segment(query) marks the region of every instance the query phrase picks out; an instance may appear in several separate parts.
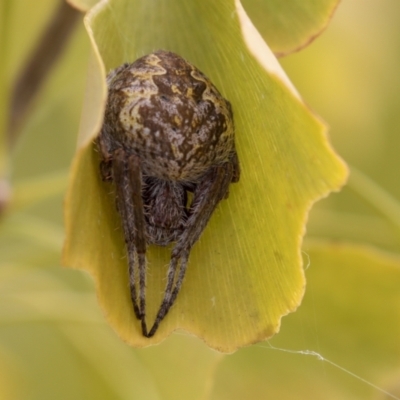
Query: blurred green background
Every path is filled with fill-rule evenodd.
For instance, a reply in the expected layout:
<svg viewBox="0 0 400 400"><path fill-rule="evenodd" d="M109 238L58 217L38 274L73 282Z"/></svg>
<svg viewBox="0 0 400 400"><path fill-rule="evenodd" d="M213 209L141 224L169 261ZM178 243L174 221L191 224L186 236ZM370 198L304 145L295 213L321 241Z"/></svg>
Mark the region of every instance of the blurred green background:
<svg viewBox="0 0 400 400"><path fill-rule="evenodd" d="M307 48L280 60L284 68L310 107L318 113L329 126L329 135L334 147L347 163L369 177L388 194L400 199L399 171L400 125L399 105L400 101L400 82L398 78L400 41L399 30L400 4L394 0L360 2L344 0L339 5L327 30ZM322 201L311 214L311 220L307 230L310 236L322 236L373 244L383 248L398 251L400 238L397 223L379 218L386 209L376 210L373 206L376 193L371 186L364 186L354 171L348 186L339 194L330 196L326 201Z"/></svg>
<svg viewBox="0 0 400 400"><path fill-rule="evenodd" d="M354 170L347 188L318 203L311 213L307 231L305 250L310 257L308 289L304 305L299 312L282 319L282 333L267 343L240 350L234 356L223 356L209 349L198 340L183 334L175 334L160 346L141 350L129 348L107 326L97 305L92 281L85 273L60 268L60 254L63 237L62 205L69 167L75 149L90 50L89 42L81 22L34 102L12 155L11 172L14 198L2 218L0 230L0 399L11 399L220 399L271 398L294 399L383 399L391 397L339 369L308 355L272 350L271 346L288 349L315 351L370 382L400 396L399 347L397 335L399 331L400 217L399 153L400 143L400 80L398 76L400 61L400 3L396 0L343 0L326 31L304 50L281 59L281 63L309 106L329 124L332 145ZM7 51L6 77L12 82L56 4L55 0L40 0L31 8L26 1L16 0L8 10L7 20L13 40ZM348 251L332 252L325 239L361 245ZM316 274L319 268L325 269L328 281ZM372 302L362 301L364 295Z"/></svg>

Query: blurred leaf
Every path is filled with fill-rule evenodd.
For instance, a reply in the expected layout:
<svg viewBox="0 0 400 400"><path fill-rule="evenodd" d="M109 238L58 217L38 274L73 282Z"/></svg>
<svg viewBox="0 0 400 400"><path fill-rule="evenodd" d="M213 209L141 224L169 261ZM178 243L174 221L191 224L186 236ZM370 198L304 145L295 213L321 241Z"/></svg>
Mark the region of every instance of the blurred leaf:
<svg viewBox="0 0 400 400"><path fill-rule="evenodd" d="M400 2L377 2L373 0L365 0L361 9L359 3L345 0L337 10L328 30L311 46L306 50L281 59L284 66L304 97L329 122L332 142L344 159L362 173L361 179L351 174L349 185L340 193L321 202L311 211L307 232L314 237L326 237L374 245L393 252L400 252L400 238L396 224L399 219L395 210L400 205L400 188L399 181L400 159L398 152L400 145L400 114L397 109L400 102L400 80L396 79L400 63ZM329 214L333 218L323 218Z"/></svg>
<svg viewBox="0 0 400 400"><path fill-rule="evenodd" d="M189 336L177 335L171 337L159 346L144 350L136 350L129 348L105 325L94 295L90 293L79 293L68 290L68 284L50 275L48 271L27 267L2 265L0 269L0 291L4 302L0 310L0 343L5 343L13 352L11 359L5 358L6 364L11 368L14 360L25 355L24 365L26 380L23 390L25 395L17 398L26 399L26 393L30 393L31 398L41 398L46 374L57 380L62 387L69 380L64 374L64 370L79 365L80 375L80 382L74 382L69 390L61 394L59 388L48 389L48 398L67 398L73 393L79 398L127 398L171 400L186 399L203 399L208 388L215 364L221 358L220 354L207 348L203 343ZM36 331L36 325L46 339L55 343L54 351L58 353L65 347L64 340L70 347L69 354L59 359L55 358L48 352L42 357L47 366L40 371L32 370L38 363L32 358L44 345L38 337L32 344L33 348L27 351L25 343L20 345L18 341L29 342L26 337ZM18 372L12 370L12 374L5 375L4 383L13 382L13 378ZM106 389L100 396L95 387L96 378L101 381L100 388ZM8 337L11 331L16 338ZM50 372L54 367L58 373ZM21 371L17 377L21 379ZM186 373L193 369L192 374ZM82 385L88 386L83 390Z"/></svg>
<svg viewBox="0 0 400 400"><path fill-rule="evenodd" d="M0 323L1 383L18 384L16 393L1 392L0 398L16 400L90 398L101 399L102 393L109 394L99 379L87 367L84 360L75 356L73 348L60 334L54 322L66 317L63 311L67 310L76 318L81 315L80 311L85 303L74 303L74 299L84 297L74 296L73 290L86 290L89 286L81 274L59 268L60 248L63 236L62 218L62 187L67 178L53 171L67 170L75 147L81 109L81 101L87 61L88 40L81 27L65 50L64 56L48 76L22 129L22 135L12 155L13 195L13 202L0 219ZM41 0L32 4L28 1L12 0L7 17L9 45L7 57L1 59L7 66L7 83L11 85L20 70L54 8L55 1ZM85 314L85 321L90 321L90 314ZM66 289L70 290L69 296L64 297ZM92 293L92 303L98 308ZM3 374L3 367L8 372Z"/></svg>
<svg viewBox="0 0 400 400"><path fill-rule="evenodd" d="M125 344L117 340L113 332L103 326L94 327L89 325L79 326L64 324L61 328L63 333L69 341L86 361L92 370L98 374L101 379L109 388L112 396L103 398L109 398L126 399L131 398L135 399L158 400L164 399L159 394L158 386L152 375L150 370L142 363L140 358L131 349L127 348Z"/></svg>
<svg viewBox="0 0 400 400"><path fill-rule="evenodd" d="M63 170L61 171L53 172L29 179L17 182L13 189L13 194L12 211L19 211L22 209L33 206L42 201L53 197L54 196L64 193L67 185L67 171Z"/></svg>
<svg viewBox="0 0 400 400"><path fill-rule="evenodd" d="M300 49L311 43L327 26L340 0L292 0L289 2L283 2L280 0L241 0L244 7L250 18L273 52L278 56L282 56Z"/></svg>
<svg viewBox="0 0 400 400"><path fill-rule="evenodd" d="M400 203L392 194L387 191L377 182L356 168L352 166L350 177L345 189L340 195L351 193L359 203L357 211L352 212L348 211L338 211L328 207L322 208L318 208L311 213L307 228L308 236L313 237L322 237L375 245L382 248L397 251L400 243ZM360 212L360 208L368 206L368 213Z"/></svg>
<svg viewBox="0 0 400 400"><path fill-rule="evenodd" d="M100 2L100 0L66 0L69 4L78 9L82 11L87 11L96 4Z"/></svg>
<svg viewBox="0 0 400 400"><path fill-rule="evenodd" d="M0 398L9 399L19 399L21 390L20 389L21 381L16 377L20 377L21 373L13 358L9 353L9 350L4 348L0 345Z"/></svg>
<svg viewBox="0 0 400 400"><path fill-rule="evenodd" d="M400 238L400 202L388 193L377 183L357 169L352 166L350 178L348 184L349 188L363 198L363 200L371 205L392 224L397 230L397 231Z"/></svg>
<svg viewBox="0 0 400 400"><path fill-rule="evenodd" d="M80 148L74 162L66 207L67 238L64 250L64 264L90 272L95 278L99 299L109 321L125 341L137 347L159 342L175 329L182 328L202 338L212 347L226 352L266 338L277 331L281 316L294 310L302 299L304 284L300 247L307 212L314 201L342 185L346 175L346 168L329 147L322 124L312 115L293 91L281 82L286 79L273 58L260 57L263 66L275 72L269 73L251 56L242 38L242 31L254 29L239 8L240 22L236 17L234 2L213 2L209 0L183 7L180 1L159 2L111 1L94 9L86 19L87 28L97 46L93 50L102 57L89 73L94 86L88 88L89 93L99 93L104 103L105 95L103 61L107 70L159 48L174 51L192 62L206 73L233 105L237 135L237 146L242 168L241 182L232 186L229 200L223 202L213 217L200 241L193 249L186 279L176 304L161 326L157 335L150 340L142 336L130 300L124 242L110 187L102 183L98 171L99 160L91 141L100 128L103 106L86 104ZM148 250L148 316L153 319L161 299L170 250L152 247Z"/></svg>
<svg viewBox="0 0 400 400"><path fill-rule="evenodd" d="M219 366L211 399L232 400L253 398L324 399L365 399L388 398L373 385L390 392L399 378L400 356L400 321L398 317L400 312L400 259L371 249L367 247L313 242L305 245L310 264L307 270L307 291L302 304L297 312L283 319L281 333L267 343L238 351L235 355L227 357ZM314 354L319 354L328 361L324 362Z"/></svg>
<svg viewBox="0 0 400 400"><path fill-rule="evenodd" d="M135 354L141 359L144 366L146 366L151 373L158 387L161 399L166 400L200 400L208 398L209 390L214 377L215 368L224 356L210 349L202 342L196 338L186 335L180 335L176 334L171 336L158 346L154 346L144 349L136 349Z"/></svg>
<svg viewBox="0 0 400 400"><path fill-rule="evenodd" d="M103 400L114 399L118 397L111 386L97 375L97 371L88 368L88 361L75 351L71 344L60 332L58 327L51 323L29 323L13 324L1 328L0 335L1 342L12 354L14 363L23 367L17 378L20 383L19 387L21 394L12 400L37 400L58 399L62 400L92 398Z"/></svg>
<svg viewBox="0 0 400 400"><path fill-rule="evenodd" d="M386 221L381 217L369 215L346 212L336 211L327 207L320 207L312 210L307 226L307 237L314 238L329 238L335 240L347 241L351 243L362 243L376 246L385 249L398 247L399 242L397 233L390 221Z"/></svg>
<svg viewBox="0 0 400 400"><path fill-rule="evenodd" d="M1 226L0 232L5 238L15 236L25 237L52 250L59 252L64 237L64 233L61 227L57 225L42 219L33 217L28 214L20 213L22 214L14 214L4 220Z"/></svg>
<svg viewBox="0 0 400 400"><path fill-rule="evenodd" d="M209 349L202 343L193 337L181 335L173 335L158 346L147 349L127 349L125 344L121 343L109 330L90 327L85 329L68 326L63 328L63 331L92 364L94 369L99 371L105 381L109 382L121 399L129 398L171 400L197 400L204 399L214 371L214 367L221 358L221 355ZM86 341L90 337L90 346Z"/></svg>
<svg viewBox="0 0 400 400"><path fill-rule="evenodd" d="M9 104L8 94L8 86L6 76L6 64L4 61L0 63L0 183L4 180L6 173L6 169L8 166L6 133L7 121L7 112ZM7 23L10 5L11 1L2 1L0 4L0 60L6 60L7 47L8 25ZM0 193L0 204L6 202L9 195ZM0 185L0 192L2 189Z"/></svg>
<svg viewBox="0 0 400 400"><path fill-rule="evenodd" d="M15 213L3 216L0 226L0 265L15 264L35 266L51 266L59 264L59 256L60 250L64 236L64 233L61 226L53 223L45 219L22 213Z"/></svg>

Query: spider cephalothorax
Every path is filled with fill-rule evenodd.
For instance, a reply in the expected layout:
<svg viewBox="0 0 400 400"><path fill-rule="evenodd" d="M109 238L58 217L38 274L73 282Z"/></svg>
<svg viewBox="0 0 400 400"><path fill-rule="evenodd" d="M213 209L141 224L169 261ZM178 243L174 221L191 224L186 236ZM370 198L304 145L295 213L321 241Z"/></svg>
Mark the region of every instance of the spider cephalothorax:
<svg viewBox="0 0 400 400"><path fill-rule="evenodd" d="M157 51L141 58L130 64L125 64L110 72L107 77L108 97L103 126L97 141L102 161L100 167L103 180L113 182L115 186L117 208L121 218L128 255L131 297L136 316L141 322L143 336L152 336L176 299L184 278L190 250L201 234L220 200L227 197L230 183L239 181L239 164L235 148L233 118L230 103L222 97L213 84L195 67L174 53L163 51ZM146 244L166 245L174 242L164 296L152 328L148 332L146 321ZM187 192L193 193L192 202L188 202Z"/></svg>

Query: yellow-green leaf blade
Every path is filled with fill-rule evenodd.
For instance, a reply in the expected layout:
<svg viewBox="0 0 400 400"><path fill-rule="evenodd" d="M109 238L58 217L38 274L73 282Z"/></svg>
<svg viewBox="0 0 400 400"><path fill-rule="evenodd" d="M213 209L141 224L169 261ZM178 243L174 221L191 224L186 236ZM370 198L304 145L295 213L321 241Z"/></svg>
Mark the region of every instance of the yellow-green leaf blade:
<svg viewBox="0 0 400 400"><path fill-rule="evenodd" d="M256 27L276 55L285 55L301 48L307 45L325 29L331 18L340 0L292 0L289 2L285 2L278 0L241 0L244 7L250 18Z"/></svg>
<svg viewBox="0 0 400 400"><path fill-rule="evenodd" d="M144 338L134 315L129 295L127 264L119 216L115 210L112 188L101 181L98 169L99 159L89 140L96 132L94 123L91 130L81 132L81 146L74 163L66 210L67 237L63 261L68 265L90 271L96 280L99 299L110 322L124 340L138 347L159 342L174 329L181 328L196 334L213 347L223 351L232 351L239 347L267 338L278 330L281 316L296 309L303 295L304 285L300 247L307 213L313 201L342 186L347 170L331 149L325 136L325 128L311 113L276 72L269 74L253 56L242 37L243 21L237 14L240 4L233 1L216 3L210 0L183 6L180 1L156 1L144 3L126 0L97 6L85 21L107 70L159 48L174 51L189 60L205 72L232 104L234 109L238 151L242 169L241 181L231 186L229 199L222 201L200 240L193 248L185 281L176 303L153 339ZM148 277L147 292L148 320L153 319L161 300L171 250L151 246L148 250Z"/></svg>

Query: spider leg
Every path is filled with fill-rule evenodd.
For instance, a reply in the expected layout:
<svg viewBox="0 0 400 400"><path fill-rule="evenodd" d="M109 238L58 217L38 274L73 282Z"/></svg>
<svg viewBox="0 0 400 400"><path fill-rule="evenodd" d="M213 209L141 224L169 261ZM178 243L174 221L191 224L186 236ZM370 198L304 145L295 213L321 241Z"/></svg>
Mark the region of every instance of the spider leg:
<svg viewBox="0 0 400 400"><path fill-rule="evenodd" d="M112 161L113 157L109 150L110 150L110 145L106 135L103 130L96 140L96 145L98 150L101 154L102 158L100 164L100 171L101 177L104 182L113 182L112 169Z"/></svg>
<svg viewBox="0 0 400 400"><path fill-rule="evenodd" d="M132 196L134 207L134 233L136 251L138 256L139 276L139 293L141 317L141 323L143 335L147 337L147 328L145 320L146 314L146 304L145 300L146 292L146 248L145 225L144 209L142 195L142 181L140 163L139 157L132 155L128 159L129 166L131 187L132 189ZM134 272L135 271L130 271L130 277Z"/></svg>
<svg viewBox="0 0 400 400"><path fill-rule="evenodd" d="M147 336L147 328L145 320L146 312L145 298L146 276L146 262L145 255L146 251L145 228L145 223L143 207L140 162L137 156L131 155L128 159L124 150L120 148L114 151L112 164L113 178L115 183L117 207L121 217L127 249L128 256L130 292L133 306L136 317L141 321L141 327L144 336ZM137 298L136 267L135 269L136 262L135 255L137 255L138 268L139 274L139 304Z"/></svg>
<svg viewBox="0 0 400 400"><path fill-rule="evenodd" d="M167 314L174 302L179 292L182 285L187 267L190 250L194 244L199 238L217 205L226 195L234 173L234 167L232 163L227 163L222 165L217 166L209 171L198 184L194 192L194 197L189 212L189 216L185 230L177 242L173 250L167 276L167 283L163 299L156 317L154 324L148 334L149 338L154 335L160 323ZM180 265L179 271L177 275L178 265Z"/></svg>

